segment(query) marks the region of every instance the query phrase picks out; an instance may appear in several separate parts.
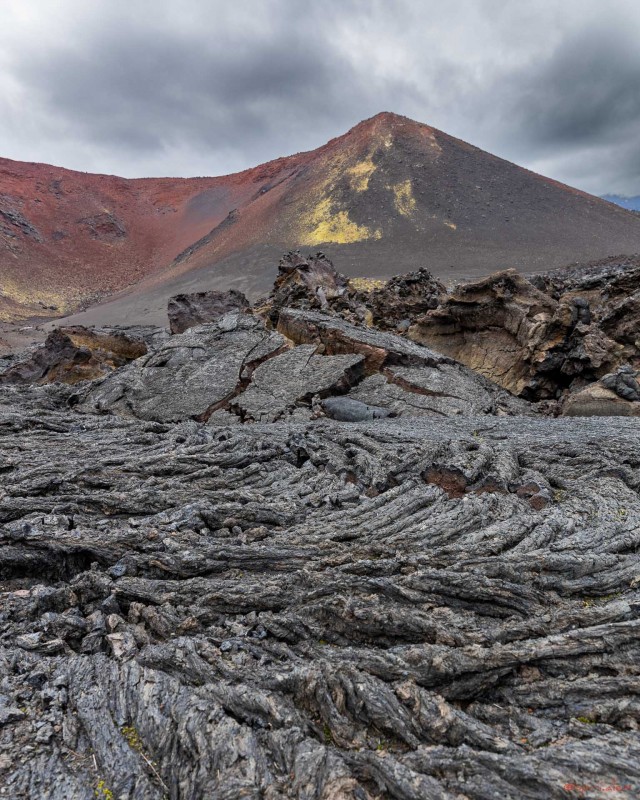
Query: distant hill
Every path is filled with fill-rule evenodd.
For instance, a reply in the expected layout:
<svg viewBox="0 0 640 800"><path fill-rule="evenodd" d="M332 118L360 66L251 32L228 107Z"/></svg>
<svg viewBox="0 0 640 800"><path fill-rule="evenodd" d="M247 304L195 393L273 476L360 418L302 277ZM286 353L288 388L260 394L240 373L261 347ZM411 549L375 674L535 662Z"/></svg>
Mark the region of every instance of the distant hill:
<svg viewBox="0 0 640 800"><path fill-rule="evenodd" d="M279 159L235 175L215 178L128 180L0 159L0 316L6 320L39 315L61 315L116 294L108 308L117 322L141 314L157 315L171 293L211 287L235 287L254 295L270 287L279 255L287 249L324 250L349 275L387 276L425 265L444 279L470 277L506 267L534 271L622 252L640 252L640 217L614 205L521 168L433 128L393 114L383 112L316 150Z"/></svg>
<svg viewBox="0 0 640 800"><path fill-rule="evenodd" d="M640 195L630 197L621 195L607 194L602 196L603 199L609 202L613 203L629 210L640 211Z"/></svg>

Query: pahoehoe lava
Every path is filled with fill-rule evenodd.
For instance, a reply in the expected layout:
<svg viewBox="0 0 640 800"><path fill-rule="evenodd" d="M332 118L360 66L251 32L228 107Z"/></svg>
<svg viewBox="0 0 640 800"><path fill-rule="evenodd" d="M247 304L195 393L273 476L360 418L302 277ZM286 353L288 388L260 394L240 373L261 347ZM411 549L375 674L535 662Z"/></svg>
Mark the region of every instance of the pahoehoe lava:
<svg viewBox="0 0 640 800"><path fill-rule="evenodd" d="M634 418L637 350L619 320L615 287L638 278L633 264L546 276L529 286L509 273L451 293L424 271L371 290L355 290L322 259L289 255L271 297L250 309L238 296L183 297L171 307L177 334L151 328L89 332L67 328L27 357L4 359L0 390L0 797L23 800L259 798L312 800L564 798L589 785L591 797L612 796L608 787L640 784L640 575L640 419ZM472 362L465 344L483 325L527 328L536 312L536 358L514 334L511 356L516 379L476 374L469 366L398 333L441 336L446 320L454 321L457 353ZM625 417L562 416L574 398L592 387Z"/></svg>

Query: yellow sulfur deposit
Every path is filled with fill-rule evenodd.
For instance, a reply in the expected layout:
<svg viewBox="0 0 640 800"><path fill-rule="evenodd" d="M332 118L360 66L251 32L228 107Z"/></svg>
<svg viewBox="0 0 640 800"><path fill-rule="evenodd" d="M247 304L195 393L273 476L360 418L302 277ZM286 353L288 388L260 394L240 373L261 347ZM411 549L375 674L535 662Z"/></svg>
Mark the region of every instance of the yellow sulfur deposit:
<svg viewBox="0 0 640 800"><path fill-rule="evenodd" d="M303 229L300 240L301 245L315 245L323 243L332 243L345 244L372 239L380 239L382 235L380 230L372 231L365 226L359 225L350 219L347 210L332 211L333 201L329 198L324 198L303 220Z"/></svg>
<svg viewBox="0 0 640 800"><path fill-rule="evenodd" d="M410 179L405 181L391 186L394 194L395 206L398 212L405 216L409 216L416 210L416 202L413 196L412 188Z"/></svg>
<svg viewBox="0 0 640 800"><path fill-rule="evenodd" d="M349 177L351 189L357 192L365 192L368 188L369 182L371 175L376 171L376 166L370 158L360 162L345 171Z"/></svg>
<svg viewBox="0 0 640 800"><path fill-rule="evenodd" d="M68 311L72 306L69 298L59 291L42 289L38 290L29 288L26 284L21 284L7 277L4 277L0 289L0 321L15 322L37 315L47 316L47 309L41 310L41 306L56 306L56 313Z"/></svg>
<svg viewBox="0 0 640 800"><path fill-rule="evenodd" d="M370 292L376 289L382 288L386 285L387 281L383 279L361 277L349 278L349 283L352 288L359 291Z"/></svg>

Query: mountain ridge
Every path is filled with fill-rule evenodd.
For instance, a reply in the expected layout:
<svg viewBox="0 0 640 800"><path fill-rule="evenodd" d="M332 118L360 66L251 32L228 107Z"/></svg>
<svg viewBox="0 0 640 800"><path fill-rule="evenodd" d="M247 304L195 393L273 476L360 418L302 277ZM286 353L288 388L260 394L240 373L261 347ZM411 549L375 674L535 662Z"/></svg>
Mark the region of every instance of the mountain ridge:
<svg viewBox="0 0 640 800"><path fill-rule="evenodd" d="M266 290L273 279L279 254L293 248L322 249L335 259L346 274L382 277L424 265L443 278L470 277L506 267L535 271L621 252L640 252L640 220L634 215L607 202L524 169L432 127L389 112L381 112L316 149L287 156L230 175L214 177L129 179L71 171L59 167L0 159L0 271L3 277L0 318L8 320L65 315L92 304L130 296L164 306L169 293L202 288L238 288L254 296Z"/></svg>

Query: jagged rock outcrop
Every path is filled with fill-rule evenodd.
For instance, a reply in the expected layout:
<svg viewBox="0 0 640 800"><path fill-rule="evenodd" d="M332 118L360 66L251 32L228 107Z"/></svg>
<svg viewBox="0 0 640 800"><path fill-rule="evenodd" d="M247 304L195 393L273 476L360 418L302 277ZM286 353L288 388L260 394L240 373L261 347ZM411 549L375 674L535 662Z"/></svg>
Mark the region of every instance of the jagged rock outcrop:
<svg viewBox="0 0 640 800"><path fill-rule="evenodd" d="M416 271L393 277L381 285L375 285L365 293L359 293L363 303L369 309L372 324L383 330L393 330L404 333L415 319L433 309L437 308L446 293L446 287L426 269L422 268Z"/></svg>
<svg viewBox="0 0 640 800"><path fill-rule="evenodd" d="M599 320L599 325L607 335L623 346L623 358L636 366L640 368L640 279L638 283L639 288L628 296L619 299L613 302L603 310Z"/></svg>
<svg viewBox="0 0 640 800"><path fill-rule="evenodd" d="M269 297L264 301L267 306L271 320L275 325L279 311L284 308L291 307L310 309L326 310L336 306L335 300L341 300L339 307L349 308L349 286L347 278L335 270L332 262L321 253L305 258L298 252L291 251L282 257L278 265L278 274ZM350 309L355 312L356 308Z"/></svg>
<svg viewBox="0 0 640 800"><path fill-rule="evenodd" d="M68 407L69 386L0 387L0 441L3 475L0 516L0 787L11 800L89 800L99 794L130 800L153 800L208 797L335 798L408 800L503 797L543 800L573 796L573 787L597 786L591 797L610 797L609 786L636 786L640 780L640 673L637 559L640 474L640 422L602 419L400 418L349 424L326 420L212 427L192 420L176 424L76 413Z"/></svg>
<svg viewBox="0 0 640 800"><path fill-rule="evenodd" d="M640 368L640 256L615 257L589 265L568 267L531 278L537 286L557 299L579 298L588 304L592 318L607 335L623 346L623 359Z"/></svg>
<svg viewBox="0 0 640 800"><path fill-rule="evenodd" d="M103 376L147 353L147 346L143 337L118 330L93 330L78 326L55 329L49 334L44 344L0 374L0 383L23 384L60 382L72 384L82 381L91 381Z"/></svg>
<svg viewBox="0 0 640 800"><path fill-rule="evenodd" d="M599 326L593 323L588 304L583 298L572 297L559 300L541 291L513 270L494 274L480 281L461 285L451 290L440 306L416 321L409 330L409 337L453 357L517 395L535 400L558 397L568 388L595 380L619 364L623 354L623 347L608 337Z"/></svg>
<svg viewBox="0 0 640 800"><path fill-rule="evenodd" d="M171 334L180 334L193 327L216 320L228 312L239 311L249 308L249 302L243 293L235 290L224 291L212 291L177 295L171 298L168 303L168 315Z"/></svg>
<svg viewBox="0 0 640 800"><path fill-rule="evenodd" d="M446 291L444 286L425 269L391 278L387 281L359 279L350 280L336 270L332 262L322 253L305 257L298 252L290 252L279 261L279 273L272 292L262 305L272 324L276 325L280 311L289 308L305 310L316 310L339 316L350 322L372 325L381 330L406 332L412 320L437 306L440 298Z"/></svg>

